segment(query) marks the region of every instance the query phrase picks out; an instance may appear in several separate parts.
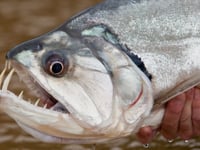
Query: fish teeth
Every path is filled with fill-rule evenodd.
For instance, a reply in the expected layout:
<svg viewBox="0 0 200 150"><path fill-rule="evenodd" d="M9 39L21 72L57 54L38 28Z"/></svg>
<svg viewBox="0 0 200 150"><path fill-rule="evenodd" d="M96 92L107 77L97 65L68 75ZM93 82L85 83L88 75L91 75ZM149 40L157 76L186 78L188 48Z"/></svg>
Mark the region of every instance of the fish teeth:
<svg viewBox="0 0 200 150"><path fill-rule="evenodd" d="M45 110L47 108L47 104L46 103L43 107Z"/></svg>
<svg viewBox="0 0 200 150"><path fill-rule="evenodd" d="M3 91L6 91L10 82L11 78L12 78L13 74L15 71L16 70L12 69L7 76L4 81L2 88Z"/></svg>
<svg viewBox="0 0 200 150"><path fill-rule="evenodd" d="M40 99L37 99L37 100L34 105L37 106L38 106L38 105L40 101Z"/></svg>
<svg viewBox="0 0 200 150"><path fill-rule="evenodd" d="M8 66L8 62L6 60L5 66L3 70L0 75L0 88L3 82L3 78L5 74L6 70L7 72Z"/></svg>
<svg viewBox="0 0 200 150"><path fill-rule="evenodd" d="M11 69L11 65L10 61L6 61L6 66L8 69L9 71Z"/></svg>
<svg viewBox="0 0 200 150"><path fill-rule="evenodd" d="M18 98L21 98L22 100L24 91L21 91L19 95L18 94Z"/></svg>
<svg viewBox="0 0 200 150"><path fill-rule="evenodd" d="M0 77L0 87L1 87L3 80L3 78L7 69L5 67L4 70L1 72Z"/></svg>

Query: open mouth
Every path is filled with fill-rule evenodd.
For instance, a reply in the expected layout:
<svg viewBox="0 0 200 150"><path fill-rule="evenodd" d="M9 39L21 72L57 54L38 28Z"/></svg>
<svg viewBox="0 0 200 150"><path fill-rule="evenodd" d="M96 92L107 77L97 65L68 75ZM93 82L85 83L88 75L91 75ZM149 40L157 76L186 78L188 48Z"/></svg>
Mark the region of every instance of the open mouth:
<svg viewBox="0 0 200 150"><path fill-rule="evenodd" d="M63 105L51 95L43 88L40 86L39 82L38 82L30 75L27 72L24 68L17 64L15 64L13 65L15 69L10 69L10 62L6 62L5 68L3 70L0 75L0 90L5 91L7 91L12 78L14 73L16 72L19 76L21 81L22 80L25 83L28 88L36 98L35 99L37 100L33 100L29 98L26 99L28 99L27 103L30 103L37 107L41 107L45 109L49 109L55 111L68 114L70 113L67 108ZM24 97L24 94L23 89L18 96L19 99L22 99L26 101L23 97ZM9 71L8 75L5 77L6 72L7 72Z"/></svg>

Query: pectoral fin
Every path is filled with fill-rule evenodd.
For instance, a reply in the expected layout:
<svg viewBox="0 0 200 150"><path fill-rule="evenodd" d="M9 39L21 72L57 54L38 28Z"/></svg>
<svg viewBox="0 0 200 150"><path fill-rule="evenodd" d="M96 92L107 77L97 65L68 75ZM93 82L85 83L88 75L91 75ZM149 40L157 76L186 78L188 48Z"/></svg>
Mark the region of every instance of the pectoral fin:
<svg viewBox="0 0 200 150"><path fill-rule="evenodd" d="M174 97L192 88L196 86L200 88L200 76L194 76L196 77L191 77L191 78L177 85L164 95L160 96L159 98L155 99L153 109L155 109L159 107L164 104L170 100Z"/></svg>

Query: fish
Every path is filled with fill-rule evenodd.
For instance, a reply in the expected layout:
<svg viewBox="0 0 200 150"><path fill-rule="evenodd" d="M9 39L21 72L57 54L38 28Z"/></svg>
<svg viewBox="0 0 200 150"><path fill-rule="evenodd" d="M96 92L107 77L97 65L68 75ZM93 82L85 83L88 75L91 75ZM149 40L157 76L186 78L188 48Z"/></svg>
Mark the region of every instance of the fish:
<svg viewBox="0 0 200 150"><path fill-rule="evenodd" d="M200 41L200 4L198 0L106 0L72 17L59 27L47 33L18 45L7 53L6 57L7 61L5 67L0 75L0 110L15 120L20 127L32 136L45 142L58 143L76 143L81 144L100 143L136 134L141 127L148 125L156 128L160 126L165 109L164 105L172 98L200 84L200 61L199 57ZM18 94L16 94L8 88L13 84L11 80L14 74L17 74L19 79L26 84L28 89L38 100L30 102L25 98L23 90Z"/></svg>

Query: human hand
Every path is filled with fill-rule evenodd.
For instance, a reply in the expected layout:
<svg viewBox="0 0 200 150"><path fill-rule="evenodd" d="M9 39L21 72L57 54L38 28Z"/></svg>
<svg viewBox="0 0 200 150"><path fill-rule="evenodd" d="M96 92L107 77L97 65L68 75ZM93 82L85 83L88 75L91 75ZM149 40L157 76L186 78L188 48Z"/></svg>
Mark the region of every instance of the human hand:
<svg viewBox="0 0 200 150"><path fill-rule="evenodd" d="M165 112L160 128L160 132L166 139L171 140L177 138L175 137L179 137L184 140L187 140L195 136L199 136L200 134L200 89L196 87L195 87L177 96L171 100L166 104L166 108ZM148 143L152 140L156 133L151 127L145 127L141 128L137 135L138 138L140 142L144 144Z"/></svg>

